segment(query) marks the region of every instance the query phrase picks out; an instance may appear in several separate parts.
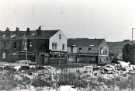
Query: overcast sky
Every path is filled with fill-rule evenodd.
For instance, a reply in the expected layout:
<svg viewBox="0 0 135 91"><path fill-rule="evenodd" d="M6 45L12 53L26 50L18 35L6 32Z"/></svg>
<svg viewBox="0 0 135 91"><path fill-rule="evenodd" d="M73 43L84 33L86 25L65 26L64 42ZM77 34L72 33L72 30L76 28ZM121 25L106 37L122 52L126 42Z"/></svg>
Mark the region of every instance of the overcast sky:
<svg viewBox="0 0 135 91"><path fill-rule="evenodd" d="M27 29L26 28L26 27L30 27L31 29L35 29L40 25L45 29L60 29L65 33L67 37L78 37L99 38L104 38L108 41L118 41L126 39L131 39L131 28L135 26L135 0L0 0L0 29L4 31L6 27L10 27L13 31L14 30L16 26L21 28L23 30Z"/></svg>

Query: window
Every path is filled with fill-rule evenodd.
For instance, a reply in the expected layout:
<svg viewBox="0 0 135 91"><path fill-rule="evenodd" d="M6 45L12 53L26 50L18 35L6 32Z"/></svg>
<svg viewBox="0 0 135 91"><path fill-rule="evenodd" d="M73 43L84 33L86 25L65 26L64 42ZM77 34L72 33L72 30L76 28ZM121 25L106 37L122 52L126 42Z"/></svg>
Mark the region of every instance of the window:
<svg viewBox="0 0 135 91"><path fill-rule="evenodd" d="M52 48L54 51L55 47L55 43L52 43Z"/></svg>
<svg viewBox="0 0 135 91"><path fill-rule="evenodd" d="M79 50L82 50L82 48L79 48Z"/></svg>
<svg viewBox="0 0 135 91"><path fill-rule="evenodd" d="M61 34L59 34L59 39L61 39Z"/></svg>
<svg viewBox="0 0 135 91"><path fill-rule="evenodd" d="M6 34L4 34L3 33L2 38L5 38L6 36Z"/></svg>
<svg viewBox="0 0 135 91"><path fill-rule="evenodd" d="M71 51L73 54L73 46L71 46Z"/></svg>
<svg viewBox="0 0 135 91"><path fill-rule="evenodd" d="M82 49L83 48L79 48L79 53Z"/></svg>
<svg viewBox="0 0 135 91"><path fill-rule="evenodd" d="M29 46L32 47L32 42L30 42Z"/></svg>
<svg viewBox="0 0 135 91"><path fill-rule="evenodd" d="M65 50L65 44L62 45L62 50Z"/></svg>
<svg viewBox="0 0 135 91"><path fill-rule="evenodd" d="M57 43L52 43L52 49L55 50L57 49Z"/></svg>
<svg viewBox="0 0 135 91"><path fill-rule="evenodd" d="M17 48L17 43L15 42L14 41L13 48Z"/></svg>
<svg viewBox="0 0 135 91"><path fill-rule="evenodd" d="M55 51L57 48L57 43L55 43Z"/></svg>
<svg viewBox="0 0 135 91"><path fill-rule="evenodd" d="M31 46L32 48L32 42L29 40L28 40L27 44L28 50Z"/></svg>
<svg viewBox="0 0 135 91"><path fill-rule="evenodd" d="M102 49L104 48L100 48L100 54L102 55L104 50Z"/></svg>
<svg viewBox="0 0 135 91"><path fill-rule="evenodd" d="M88 52L89 51L93 48L88 48Z"/></svg>
<svg viewBox="0 0 135 91"><path fill-rule="evenodd" d="M4 51L2 54L2 58L5 59L6 57L6 53Z"/></svg>

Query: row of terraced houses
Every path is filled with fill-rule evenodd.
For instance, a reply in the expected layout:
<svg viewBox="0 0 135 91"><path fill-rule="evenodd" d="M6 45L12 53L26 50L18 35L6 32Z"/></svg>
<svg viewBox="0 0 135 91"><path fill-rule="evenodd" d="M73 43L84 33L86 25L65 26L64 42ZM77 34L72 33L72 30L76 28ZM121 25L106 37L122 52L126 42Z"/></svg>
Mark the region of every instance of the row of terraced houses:
<svg viewBox="0 0 135 91"><path fill-rule="evenodd" d="M105 40L106 39L98 39L78 38L67 38L64 33L60 30L44 30L39 27L35 30L30 30L32 29L28 28L24 31L21 30L17 27L15 31L13 31L8 28L4 31L0 31L0 60L3 61L11 62L15 62L19 60L25 60L25 59L33 61L31 62L35 62L38 64L42 64L42 65L54 63L68 63L66 62L73 63L88 63L105 64L110 62L109 55L109 48Z"/></svg>

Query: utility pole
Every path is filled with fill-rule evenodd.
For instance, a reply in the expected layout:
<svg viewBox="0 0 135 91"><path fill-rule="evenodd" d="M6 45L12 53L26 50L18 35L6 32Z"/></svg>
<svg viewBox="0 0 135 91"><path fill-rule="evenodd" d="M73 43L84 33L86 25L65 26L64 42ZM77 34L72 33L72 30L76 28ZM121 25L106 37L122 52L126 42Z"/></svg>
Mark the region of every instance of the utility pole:
<svg viewBox="0 0 135 91"><path fill-rule="evenodd" d="M135 32L133 32L135 28L132 28L132 41L133 43L134 33Z"/></svg>
<svg viewBox="0 0 135 91"><path fill-rule="evenodd" d="M27 44L28 46L27 41L27 36L24 35L24 49L26 53L25 54L25 60L28 60L28 53L27 55L28 51ZM28 64L28 63L27 62L27 64Z"/></svg>

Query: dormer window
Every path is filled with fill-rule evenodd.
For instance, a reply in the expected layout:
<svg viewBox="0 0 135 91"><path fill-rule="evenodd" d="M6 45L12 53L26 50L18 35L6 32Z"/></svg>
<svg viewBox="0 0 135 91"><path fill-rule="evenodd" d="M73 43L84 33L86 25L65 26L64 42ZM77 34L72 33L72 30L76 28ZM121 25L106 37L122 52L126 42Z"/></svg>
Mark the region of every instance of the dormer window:
<svg viewBox="0 0 135 91"><path fill-rule="evenodd" d="M90 47L94 47L96 45L89 45Z"/></svg>
<svg viewBox="0 0 135 91"><path fill-rule="evenodd" d="M93 48L88 48L88 52L89 51Z"/></svg>

